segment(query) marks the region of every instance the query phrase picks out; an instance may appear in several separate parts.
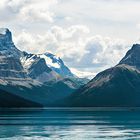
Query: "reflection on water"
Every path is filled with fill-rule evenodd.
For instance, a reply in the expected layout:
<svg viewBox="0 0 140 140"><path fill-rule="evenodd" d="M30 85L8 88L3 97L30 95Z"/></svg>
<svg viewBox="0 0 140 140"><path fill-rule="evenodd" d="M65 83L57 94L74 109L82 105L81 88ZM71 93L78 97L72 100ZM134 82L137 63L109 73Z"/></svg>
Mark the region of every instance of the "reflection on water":
<svg viewBox="0 0 140 140"><path fill-rule="evenodd" d="M6 140L43 140L79 140L94 140L92 139L99 140L97 139L106 140L113 139L120 140L125 139L129 140L136 139L140 139L140 111L99 111L87 108L87 109L80 108L76 109L71 108L67 109L59 109L61 108L54 109L50 108L48 109L28 109L0 110L0 138Z"/></svg>

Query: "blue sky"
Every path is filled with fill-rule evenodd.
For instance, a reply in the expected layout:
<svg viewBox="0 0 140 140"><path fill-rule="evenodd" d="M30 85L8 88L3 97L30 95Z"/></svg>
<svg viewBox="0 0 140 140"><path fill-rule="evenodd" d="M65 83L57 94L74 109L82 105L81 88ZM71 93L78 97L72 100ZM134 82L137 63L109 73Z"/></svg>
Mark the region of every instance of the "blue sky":
<svg viewBox="0 0 140 140"><path fill-rule="evenodd" d="M18 48L22 50L27 51L32 53L36 53L51 52L61 57L64 61L72 70L80 75L93 75L100 71L104 69L115 65L132 45L134 43L139 42L140 34L140 0L40 0L0 0L0 27L8 27L13 33L13 37L14 41Z"/></svg>

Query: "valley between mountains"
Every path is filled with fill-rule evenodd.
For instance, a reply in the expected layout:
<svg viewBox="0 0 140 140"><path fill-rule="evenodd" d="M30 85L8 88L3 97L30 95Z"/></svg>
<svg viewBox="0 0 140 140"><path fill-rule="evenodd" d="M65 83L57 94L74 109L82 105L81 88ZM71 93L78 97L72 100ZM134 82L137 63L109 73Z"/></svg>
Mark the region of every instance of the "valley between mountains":
<svg viewBox="0 0 140 140"><path fill-rule="evenodd" d="M6 107L10 108L17 107L55 107L107 107L140 107L140 44L134 44L131 48L117 65L113 67L103 71L99 73L91 80L84 78L80 78L73 74L68 67L64 64L63 60L55 55L48 52L44 52L44 54L31 54L27 52L20 51L14 44L12 40L12 34L9 29L5 28L0 28L0 107Z"/></svg>

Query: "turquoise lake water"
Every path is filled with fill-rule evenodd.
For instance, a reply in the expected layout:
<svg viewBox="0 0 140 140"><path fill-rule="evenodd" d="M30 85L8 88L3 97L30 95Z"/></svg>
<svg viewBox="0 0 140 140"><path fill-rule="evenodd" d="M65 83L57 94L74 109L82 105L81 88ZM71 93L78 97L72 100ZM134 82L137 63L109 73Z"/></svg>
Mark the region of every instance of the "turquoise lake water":
<svg viewBox="0 0 140 140"><path fill-rule="evenodd" d="M112 111L110 110L106 111L102 111L90 108L84 109L86 108L71 108L67 109L61 108L49 108L45 109L15 109L11 110L7 109L0 110L0 139L7 140L64 140L119 140L135 140L140 139L140 111L133 110L118 110Z"/></svg>

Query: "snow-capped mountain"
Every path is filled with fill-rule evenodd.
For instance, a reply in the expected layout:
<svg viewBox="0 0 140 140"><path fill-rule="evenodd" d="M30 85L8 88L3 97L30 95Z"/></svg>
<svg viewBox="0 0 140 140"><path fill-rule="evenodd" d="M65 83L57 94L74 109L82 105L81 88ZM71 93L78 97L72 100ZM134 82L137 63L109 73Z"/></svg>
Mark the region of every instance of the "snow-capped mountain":
<svg viewBox="0 0 140 140"><path fill-rule="evenodd" d="M38 54L29 54L25 52L23 52L18 49L17 49L12 40L12 35L9 29L4 28L0 28L0 94L0 107L28 107L45 106L50 104L54 105L56 101L66 97L76 90L82 83L75 79L76 78L77 78L69 69L60 58L50 53ZM70 79L73 78L73 80Z"/></svg>
<svg viewBox="0 0 140 140"><path fill-rule="evenodd" d="M74 77L74 75L64 63L60 58L50 53L38 54L30 54L21 51L16 48L12 40L12 35L8 28L0 28L0 63L0 77L2 77L6 79L8 76L9 80L11 78L24 78L35 79L36 81L43 82L43 83L49 81L55 80L59 80L63 78L70 77Z"/></svg>
<svg viewBox="0 0 140 140"><path fill-rule="evenodd" d="M44 58L46 63L48 66L50 68L59 74L63 77L75 77L75 76L70 70L64 63L61 58L54 55L50 53L46 53L44 54L40 54L39 56L40 58Z"/></svg>
<svg viewBox="0 0 140 140"><path fill-rule="evenodd" d="M64 63L60 58L50 53L38 54L29 54L25 52L23 52L23 54L21 58L20 57L23 66L30 77L37 80L41 82L45 82L53 80L59 80L63 78L71 77L75 77L75 76Z"/></svg>
<svg viewBox="0 0 140 140"><path fill-rule="evenodd" d="M60 79L60 75L54 71L50 68L48 66L46 63L45 59L40 57L39 56L39 55L32 54L28 54L24 52L23 53L24 55L20 58L23 66L25 70L30 78L34 79L43 83L49 81L56 81Z"/></svg>

